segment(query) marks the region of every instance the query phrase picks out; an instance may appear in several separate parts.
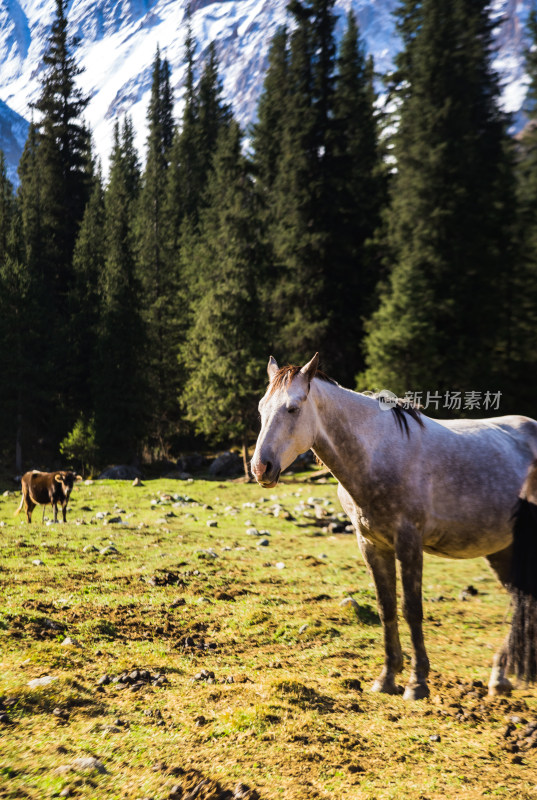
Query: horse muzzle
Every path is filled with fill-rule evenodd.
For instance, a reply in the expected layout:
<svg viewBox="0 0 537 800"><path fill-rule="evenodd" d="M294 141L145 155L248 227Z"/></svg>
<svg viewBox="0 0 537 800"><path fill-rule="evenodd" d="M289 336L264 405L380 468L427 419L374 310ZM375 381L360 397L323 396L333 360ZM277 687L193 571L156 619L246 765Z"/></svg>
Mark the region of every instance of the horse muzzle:
<svg viewBox="0 0 537 800"><path fill-rule="evenodd" d="M281 470L279 465L267 460L266 464L259 460L257 463L252 462L252 471L258 483L264 488L272 488L276 486L278 482Z"/></svg>

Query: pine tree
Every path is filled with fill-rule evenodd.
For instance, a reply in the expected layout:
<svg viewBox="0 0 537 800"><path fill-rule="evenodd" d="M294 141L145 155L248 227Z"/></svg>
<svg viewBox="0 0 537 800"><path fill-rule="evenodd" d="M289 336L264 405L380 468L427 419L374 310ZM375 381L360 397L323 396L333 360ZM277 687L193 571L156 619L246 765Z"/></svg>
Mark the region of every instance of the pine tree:
<svg viewBox="0 0 537 800"><path fill-rule="evenodd" d="M71 52L77 43L68 37L65 0L56 0L56 14L44 60L46 71L40 96L34 106L40 114L38 123L37 158L41 188L41 215L44 234L43 241L44 251L41 256L44 269L55 286L55 293L60 305L68 292L71 260L79 227L92 185L92 174L90 133L81 119L89 100L76 85L77 78L82 71Z"/></svg>
<svg viewBox="0 0 537 800"><path fill-rule="evenodd" d="M0 150L0 368L2 376L2 388L0 392L2 412L0 422L0 447L6 450L17 471L22 470L24 458L35 434L36 421L43 398L40 384L42 376L36 372L36 359L44 356L36 337L40 296L36 284L36 275L26 268L21 215L13 194L13 188L7 177L4 156Z"/></svg>
<svg viewBox="0 0 537 800"><path fill-rule="evenodd" d="M322 135L316 126L320 117L316 108L315 75L313 60L315 39L311 5L297 3L292 6L297 25L290 38L287 104L283 110L283 127L277 173L271 195L271 224L269 233L276 271L272 296L272 308L275 325L274 347L277 356L284 356L292 361L300 362L311 352L321 349L329 323L323 303L325 287L325 263L327 232L322 217L322 192L325 176L322 160L325 154L322 145Z"/></svg>
<svg viewBox="0 0 537 800"><path fill-rule="evenodd" d="M36 301L36 318L31 321L36 338L35 362L40 364L40 416L34 420L34 435L45 433L51 441L63 436L72 398L71 371L64 369L66 343L69 339L70 294L72 287L72 257L80 225L93 183L93 171L90 135L81 117L89 101L77 86L77 79L81 71L73 54L76 42L68 37L65 0L56 0L56 13L44 59L46 69L39 97L35 105L37 119L31 126L19 169L20 182L19 195L28 282L33 284Z"/></svg>
<svg viewBox="0 0 537 800"><path fill-rule="evenodd" d="M289 7L296 21L290 37L281 29L273 41L270 61L253 136L255 174L263 208L263 220L275 270L271 278L272 289L266 293L266 304L272 311L274 352L295 361L307 360L315 350L321 351L324 365L349 384L362 364L360 349L362 318L370 308L378 267L371 243L378 225L385 191L378 144L372 83L372 65L367 66L354 17L350 15L339 58L336 53L334 2L330 0L295 0Z"/></svg>
<svg viewBox="0 0 537 800"><path fill-rule="evenodd" d="M101 309L100 284L105 266L105 222L104 189L100 171L97 170L93 189L83 217L73 255L73 277L69 300L70 326L70 347L65 355L67 367L70 371L70 382L71 412L66 427L67 431L81 414L87 419L91 418L94 403L92 379L96 356L95 343L97 338Z"/></svg>
<svg viewBox="0 0 537 800"><path fill-rule="evenodd" d="M214 155L222 128L227 128L231 121L231 109L223 100L223 89L218 70L218 61L214 41L209 47L197 88L198 102L199 135L200 139L198 147L199 151L201 175L206 177L211 169Z"/></svg>
<svg viewBox="0 0 537 800"><path fill-rule="evenodd" d="M190 23L190 15L187 17L187 34L185 42L185 55L186 75L183 112L180 126L176 127L171 149L166 191L166 241L170 260L175 260L178 252L182 225L186 218L196 221L205 179L200 162L199 149L198 100L196 93L194 54L195 46Z"/></svg>
<svg viewBox="0 0 537 800"><path fill-rule="evenodd" d="M133 459L140 451L145 429L145 331L140 312L141 296L135 273L135 246L133 226L133 212L137 199L136 188L139 184L138 160L132 142L132 127L130 121L126 120L121 131L116 123L109 180L104 199L104 268L101 274L99 287L101 298L100 317L97 332L97 351L93 374L93 387L96 441L101 458L108 461Z"/></svg>
<svg viewBox="0 0 537 800"><path fill-rule="evenodd" d="M331 313L323 355L344 385L353 385L356 374L363 366L361 347L364 320L373 310L373 300L380 269L379 247L375 241L375 235L381 223L381 213L386 201L386 172L382 161L374 106L373 71L372 59L366 59L355 16L350 12L337 61L337 75L334 93L331 135L331 163L326 192L329 198L330 228L329 268L325 301Z"/></svg>
<svg viewBox="0 0 537 800"><path fill-rule="evenodd" d="M286 27L281 27L272 40L268 55L268 66L263 85L263 91L260 97L257 109L257 119L252 128L252 145L255 155L253 165L261 197L265 205L270 204L270 193L273 188L277 173L280 156L284 126L284 115L281 111L287 107L289 61L288 34Z"/></svg>
<svg viewBox="0 0 537 800"><path fill-rule="evenodd" d="M537 12L534 8L528 17L527 31L530 44L525 53L526 69L529 81L524 110L528 121L517 139L516 168L517 190L517 268L512 276L513 283L512 302L513 311L510 330L513 360L510 371L511 382L515 388L519 411L534 416L535 396L537 388L537 356L534 344L535 330L537 326Z"/></svg>
<svg viewBox="0 0 537 800"><path fill-rule="evenodd" d="M194 55L195 45L189 21L185 46L186 81L183 113L181 123L176 130L170 154L166 200L168 230L167 235L170 256L173 260L180 246L181 229L187 218L192 226L197 224L199 214L205 200L207 178L211 169L217 140L221 130L229 125L230 109L223 101L215 48L211 45L198 82L196 84Z"/></svg>
<svg viewBox="0 0 537 800"><path fill-rule="evenodd" d="M177 413L176 362L174 332L176 317L176 276L174 266L167 257L166 242L169 235L166 224L166 206L164 200L164 189L167 183L170 154L174 133L173 109L171 99L169 66L167 60L161 58L158 49L153 66L153 80L148 115L147 159L143 176L137 218L137 232L138 274L142 291L144 321L149 339L147 373L153 391L152 420L150 427L151 446L160 455L166 455L167 443L175 427Z"/></svg>
<svg viewBox="0 0 537 800"><path fill-rule="evenodd" d="M393 180L389 221L389 247L395 263L378 310L371 318L366 345L367 372L364 380L369 387L387 387L399 393L408 390L479 390L496 389L501 381L499 352L505 345L502 309L509 286L512 193L510 164L506 146L506 118L499 108L499 83L491 65L491 24L486 1L445 4L439 0L404 2L399 15L405 26L406 49L398 60L399 125L394 141L398 172ZM474 308L479 298L479 314Z"/></svg>
<svg viewBox="0 0 537 800"><path fill-rule="evenodd" d="M182 353L186 379L182 397L185 414L194 424L196 431L220 442L226 439L242 444L245 470L247 476L247 444L257 418L257 402L264 379L265 349L256 333L263 330L259 301L256 287L263 265L262 251L257 236L256 215L256 197L246 161L241 154L240 133L236 122L221 130L212 173L209 180L206 208L201 213L199 238L193 248L196 281L193 285L192 321Z"/></svg>

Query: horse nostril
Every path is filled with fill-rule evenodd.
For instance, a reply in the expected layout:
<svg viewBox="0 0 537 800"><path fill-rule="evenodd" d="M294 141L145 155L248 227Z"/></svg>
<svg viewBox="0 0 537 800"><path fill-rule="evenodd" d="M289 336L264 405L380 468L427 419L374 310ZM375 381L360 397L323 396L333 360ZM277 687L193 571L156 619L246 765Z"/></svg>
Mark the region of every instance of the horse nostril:
<svg viewBox="0 0 537 800"><path fill-rule="evenodd" d="M265 474L270 473L270 472L272 468L272 462L268 461L267 460L265 467Z"/></svg>

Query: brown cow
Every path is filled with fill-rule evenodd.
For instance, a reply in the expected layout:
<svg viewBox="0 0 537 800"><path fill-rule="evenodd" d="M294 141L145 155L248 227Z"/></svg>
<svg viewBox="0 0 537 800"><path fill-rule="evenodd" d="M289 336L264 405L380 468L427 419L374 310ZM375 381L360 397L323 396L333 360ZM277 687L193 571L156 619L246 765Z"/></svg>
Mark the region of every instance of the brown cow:
<svg viewBox="0 0 537 800"><path fill-rule="evenodd" d="M78 475L70 471L42 472L35 470L24 473L21 480L22 496L20 505L15 514L16 515L21 511L24 505L28 523L31 523L32 513L36 505L52 505L54 512L54 522L57 523L58 503L61 504L64 524L66 520L66 507L75 481L83 479Z"/></svg>

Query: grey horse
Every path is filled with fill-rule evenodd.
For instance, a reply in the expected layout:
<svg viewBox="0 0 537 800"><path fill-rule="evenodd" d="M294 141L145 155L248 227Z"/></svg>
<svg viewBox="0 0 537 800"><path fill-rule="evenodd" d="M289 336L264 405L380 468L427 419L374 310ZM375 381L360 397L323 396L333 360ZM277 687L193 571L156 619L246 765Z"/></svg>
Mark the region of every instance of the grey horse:
<svg viewBox="0 0 537 800"><path fill-rule="evenodd" d="M537 515L527 514L518 523L527 534L515 548L517 560L528 563L528 544L532 560L525 580L514 568L513 543L517 501L536 507L527 499L519 500L523 485L537 455L537 421L519 415L475 420L435 420L399 404L385 411L374 397L348 390L318 371L318 354L305 365L279 368L272 356L268 364L269 386L259 405L261 428L251 465L256 480L267 489L276 486L280 473L300 454L311 448L338 480L338 497L356 529L360 550L373 578L384 633L385 659L381 674L372 686L375 692L400 693L395 678L404 665L397 624L396 565L399 561L403 593L403 612L410 629L413 653L410 677L403 694L407 700L428 697L429 662L423 638L422 581L423 552L454 559L485 557L502 583L512 591L518 611L518 628L512 627L511 634L495 656L489 684L489 694L508 694L512 687L505 673L514 666L520 678L533 679L537 670L535 639L537 599Z"/></svg>

